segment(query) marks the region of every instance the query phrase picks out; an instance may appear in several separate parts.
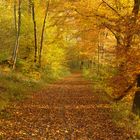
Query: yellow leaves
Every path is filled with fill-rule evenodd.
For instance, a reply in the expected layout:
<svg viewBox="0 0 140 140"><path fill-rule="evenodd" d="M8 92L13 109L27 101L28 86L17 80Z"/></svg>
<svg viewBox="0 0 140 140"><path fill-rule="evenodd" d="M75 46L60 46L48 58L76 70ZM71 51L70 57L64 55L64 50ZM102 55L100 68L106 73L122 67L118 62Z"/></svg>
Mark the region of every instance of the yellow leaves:
<svg viewBox="0 0 140 140"><path fill-rule="evenodd" d="M16 134L25 135L26 135L26 131L25 133L23 130L21 130Z"/></svg>
<svg viewBox="0 0 140 140"><path fill-rule="evenodd" d="M36 71L32 71L34 72L30 72L30 76L32 79L39 80L41 79L41 73Z"/></svg>
<svg viewBox="0 0 140 140"><path fill-rule="evenodd" d="M64 62L65 60L65 52L63 48L59 47L59 45L55 44L57 45L51 45L45 50L43 52L44 56L43 54L43 61L44 59L43 64L46 65L44 64L55 65L60 64Z"/></svg>
<svg viewBox="0 0 140 140"><path fill-rule="evenodd" d="M2 73L7 75L8 74L12 71L11 70L9 67L5 67L2 69Z"/></svg>
<svg viewBox="0 0 140 140"><path fill-rule="evenodd" d="M85 56L89 53L87 52L80 52L81 57L82 56Z"/></svg>

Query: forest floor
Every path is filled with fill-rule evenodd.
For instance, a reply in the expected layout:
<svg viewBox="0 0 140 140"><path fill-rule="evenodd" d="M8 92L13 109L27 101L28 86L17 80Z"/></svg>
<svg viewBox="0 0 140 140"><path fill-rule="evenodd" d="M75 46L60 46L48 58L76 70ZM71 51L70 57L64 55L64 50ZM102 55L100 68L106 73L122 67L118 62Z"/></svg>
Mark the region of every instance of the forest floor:
<svg viewBox="0 0 140 140"><path fill-rule="evenodd" d="M109 102L104 101L100 99L97 95L98 91L93 91L92 87L93 83L84 79L80 74L72 74L72 75L59 81L49 85L41 91L33 94L27 99L23 101L18 102L18 101L10 103L9 107L6 108L3 113L3 117L0 118L0 139L5 140L129 140L131 135L127 128L121 128L117 126L112 120L111 115L111 110Z"/></svg>

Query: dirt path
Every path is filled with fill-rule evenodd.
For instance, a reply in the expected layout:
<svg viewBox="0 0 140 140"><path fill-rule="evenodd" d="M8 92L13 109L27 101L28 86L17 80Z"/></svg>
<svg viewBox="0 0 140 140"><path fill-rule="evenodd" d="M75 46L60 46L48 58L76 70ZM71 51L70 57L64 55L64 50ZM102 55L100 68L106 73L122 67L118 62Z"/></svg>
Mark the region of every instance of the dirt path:
<svg viewBox="0 0 140 140"><path fill-rule="evenodd" d="M14 103L6 110L12 114L9 118L0 120L0 132L3 137L2 139L7 140L129 140L128 136L123 128L117 128L113 123L110 118L110 109L104 106L106 105L96 97L91 87L92 83L86 81L78 74L73 74L72 76L60 81L50 85L44 91L40 91L40 93L36 93L30 98L25 101L18 103Z"/></svg>

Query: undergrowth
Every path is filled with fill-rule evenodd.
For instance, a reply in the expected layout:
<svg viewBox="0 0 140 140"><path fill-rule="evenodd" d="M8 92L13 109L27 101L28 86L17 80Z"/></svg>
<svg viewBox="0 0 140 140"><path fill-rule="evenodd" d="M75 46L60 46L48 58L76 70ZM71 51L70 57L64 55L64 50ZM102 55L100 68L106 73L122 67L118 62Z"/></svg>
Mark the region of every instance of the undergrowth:
<svg viewBox="0 0 140 140"><path fill-rule="evenodd" d="M115 74L115 73L114 69L112 72L108 73L105 68L104 68L100 70L98 74L95 69L83 69L83 74L85 78L90 80L93 81L93 90L96 91L100 91L97 95L101 100L110 102L110 108L112 111L112 115L111 113L112 119L117 126L124 128L124 127L131 131L133 134L132 140L139 140L140 138L140 118L136 115L132 113L133 95L135 94L131 93L122 100L117 102L113 101L113 88L107 85L107 79ZM132 90L131 92L133 92Z"/></svg>
<svg viewBox="0 0 140 140"><path fill-rule="evenodd" d="M22 100L26 98L27 98L29 92L32 92L37 90L41 87L43 83L41 82L36 82L33 80L26 78L20 74L16 73L11 73L7 75L0 74L0 110L4 109L7 104L11 101L18 100Z"/></svg>
<svg viewBox="0 0 140 140"><path fill-rule="evenodd" d="M12 71L9 69L3 71L3 69L0 69L0 112L12 101L23 100L27 98L31 95L30 94L43 88L49 83L51 83L58 79L59 79L69 74L70 74L67 69L61 70L63 69L61 69L57 71L49 71L45 69L46 70L38 71L34 71L26 72L22 73L17 71Z"/></svg>

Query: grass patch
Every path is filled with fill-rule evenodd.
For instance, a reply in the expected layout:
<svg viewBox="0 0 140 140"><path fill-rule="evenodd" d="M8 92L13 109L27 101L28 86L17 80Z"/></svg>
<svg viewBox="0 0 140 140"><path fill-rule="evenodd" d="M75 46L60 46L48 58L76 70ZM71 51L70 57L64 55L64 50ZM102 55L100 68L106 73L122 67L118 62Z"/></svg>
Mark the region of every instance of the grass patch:
<svg viewBox="0 0 140 140"><path fill-rule="evenodd" d="M23 75L16 73L10 73L7 75L0 74L0 110L3 110L7 104L11 101L18 100L22 100L26 98L27 98L27 97L29 93L40 89L45 83L41 82L40 81L36 82L35 81L23 76Z"/></svg>
<svg viewBox="0 0 140 140"><path fill-rule="evenodd" d="M130 102L130 100L126 98L127 99L125 99L122 101L116 103L112 103L111 108L113 110L112 112L112 116L113 120L116 124L116 125L120 127L124 127L132 131L133 133L133 139L135 140L140 139L140 120L139 116L136 115L132 113L132 102Z"/></svg>

